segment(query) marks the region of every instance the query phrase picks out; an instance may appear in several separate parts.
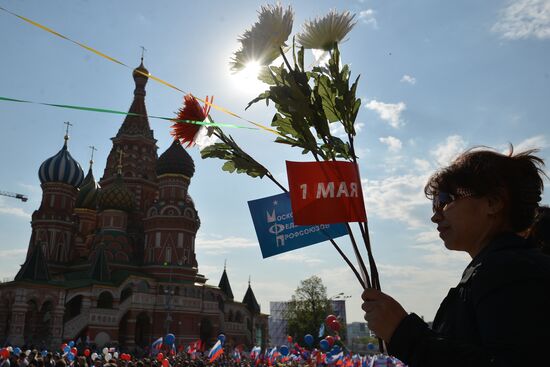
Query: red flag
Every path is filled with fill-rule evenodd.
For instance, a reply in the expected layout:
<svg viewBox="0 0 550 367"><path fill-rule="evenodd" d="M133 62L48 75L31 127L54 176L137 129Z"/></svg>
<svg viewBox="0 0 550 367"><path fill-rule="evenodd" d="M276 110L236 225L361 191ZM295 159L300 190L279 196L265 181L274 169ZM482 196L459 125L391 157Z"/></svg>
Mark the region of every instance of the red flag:
<svg viewBox="0 0 550 367"><path fill-rule="evenodd" d="M294 225L328 224L333 223L366 221L366 214L363 197L359 173L355 163L339 161L313 162L294 162L286 161Z"/></svg>

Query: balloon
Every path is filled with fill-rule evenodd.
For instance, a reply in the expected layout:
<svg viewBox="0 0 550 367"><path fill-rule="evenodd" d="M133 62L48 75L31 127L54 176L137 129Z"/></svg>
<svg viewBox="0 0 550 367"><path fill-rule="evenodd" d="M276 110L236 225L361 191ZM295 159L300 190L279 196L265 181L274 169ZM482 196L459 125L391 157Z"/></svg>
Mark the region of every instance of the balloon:
<svg viewBox="0 0 550 367"><path fill-rule="evenodd" d="M374 350L375 348L374 344L372 343L368 343L367 345L367 349L370 350Z"/></svg>
<svg viewBox="0 0 550 367"><path fill-rule="evenodd" d="M31 352L31 350L26 350L25 353L26 356L29 356Z"/></svg>
<svg viewBox="0 0 550 367"><path fill-rule="evenodd" d="M340 327L340 323L336 320L333 320L328 326L334 331L339 331L341 326Z"/></svg>
<svg viewBox="0 0 550 367"><path fill-rule="evenodd" d="M17 356L19 356L21 353L21 349L19 347L15 347L14 349L13 347L13 353Z"/></svg>
<svg viewBox="0 0 550 367"><path fill-rule="evenodd" d="M335 335L334 338L336 341L340 341L341 339L339 335Z"/></svg>
<svg viewBox="0 0 550 367"><path fill-rule="evenodd" d="M92 361L93 361L98 358L98 354L95 352L91 354L91 357Z"/></svg>
<svg viewBox="0 0 550 367"><path fill-rule="evenodd" d="M284 345L283 345L279 347L279 351L283 356L287 356L289 352L289 350L288 346Z"/></svg>
<svg viewBox="0 0 550 367"><path fill-rule="evenodd" d="M221 343L223 345L225 341L225 335L223 334L219 334L218 337L218 339Z"/></svg>
<svg viewBox="0 0 550 367"><path fill-rule="evenodd" d="M114 352L113 355L113 356L116 360L119 356L119 353L118 352Z"/></svg>
<svg viewBox="0 0 550 367"><path fill-rule="evenodd" d="M162 366L165 367L169 367L169 363L168 359L164 359L162 362Z"/></svg>
<svg viewBox="0 0 550 367"><path fill-rule="evenodd" d="M76 347L72 347L70 350L71 354L75 355L76 356L78 352L77 348Z"/></svg>
<svg viewBox="0 0 550 367"><path fill-rule="evenodd" d="M48 351L46 350L45 350L41 351L41 353L42 357L46 357L48 353Z"/></svg>
<svg viewBox="0 0 550 367"><path fill-rule="evenodd" d="M71 349L67 344L63 350L64 353L66 354L70 352L71 350Z"/></svg>
<svg viewBox="0 0 550 367"><path fill-rule="evenodd" d="M112 359L112 355L111 353L107 353L105 356L105 361L107 361L107 362L111 360Z"/></svg>
<svg viewBox="0 0 550 367"><path fill-rule="evenodd" d="M293 339L294 338L290 335L288 335L287 338L288 343L292 343Z"/></svg>
<svg viewBox="0 0 550 367"><path fill-rule="evenodd" d="M10 354L10 352L7 348L3 348L0 352L1 356L5 359L9 358Z"/></svg>
<svg viewBox="0 0 550 367"><path fill-rule="evenodd" d="M313 336L311 334L307 334L304 336L304 340L307 345L310 346L313 344L314 340Z"/></svg>
<svg viewBox="0 0 550 367"><path fill-rule="evenodd" d="M335 341L333 337L331 336L327 336L325 339L328 343L331 348L334 345Z"/></svg>
<svg viewBox="0 0 550 367"><path fill-rule="evenodd" d="M170 333L166 335L164 341L165 339L165 344L172 345L175 341L175 335L171 333Z"/></svg>
<svg viewBox="0 0 550 367"><path fill-rule="evenodd" d="M75 342L71 340L68 344L71 348L74 347L75 343Z"/></svg>
<svg viewBox="0 0 550 367"><path fill-rule="evenodd" d="M326 317L325 322L329 327L330 325L333 321L337 321L337 317L336 316L331 314Z"/></svg>
<svg viewBox="0 0 550 367"><path fill-rule="evenodd" d="M164 359L164 355L161 351L161 353L158 353L157 358L158 361L162 361Z"/></svg>
<svg viewBox="0 0 550 367"><path fill-rule="evenodd" d="M105 346L102 350L102 352L105 356L108 352L109 354L109 349L106 347Z"/></svg>
<svg viewBox="0 0 550 367"><path fill-rule="evenodd" d="M89 357L91 352L90 349L85 349L83 353L84 353L84 356Z"/></svg>
<svg viewBox="0 0 550 367"><path fill-rule="evenodd" d="M6 348L10 353L13 351L13 347L9 346Z"/></svg>
<svg viewBox="0 0 550 367"><path fill-rule="evenodd" d="M69 361L73 361L75 357L74 354L70 353L69 352L66 356Z"/></svg>
<svg viewBox="0 0 550 367"><path fill-rule="evenodd" d="M324 339L319 342L321 350L325 351L329 350L330 346L328 341L325 339Z"/></svg>

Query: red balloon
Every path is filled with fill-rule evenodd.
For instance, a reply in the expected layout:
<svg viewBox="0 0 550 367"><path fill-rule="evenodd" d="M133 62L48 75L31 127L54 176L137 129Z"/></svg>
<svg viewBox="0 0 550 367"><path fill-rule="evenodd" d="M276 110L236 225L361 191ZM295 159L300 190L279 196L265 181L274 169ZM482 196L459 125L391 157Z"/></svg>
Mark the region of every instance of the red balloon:
<svg viewBox="0 0 550 367"><path fill-rule="evenodd" d="M331 314L332 315L328 315L325 320L325 323L330 326L330 325L333 321L337 321L337 317L336 316Z"/></svg>
<svg viewBox="0 0 550 367"><path fill-rule="evenodd" d="M3 348L0 352L1 356L5 359L7 359L10 355L9 349L8 351L7 348Z"/></svg>
<svg viewBox="0 0 550 367"><path fill-rule="evenodd" d="M70 352L75 356L77 355L78 351L76 347L72 347L74 348L71 348Z"/></svg>
<svg viewBox="0 0 550 367"><path fill-rule="evenodd" d="M297 343L295 343L294 346L294 348L299 350L300 349L300 345Z"/></svg>
<svg viewBox="0 0 550 367"><path fill-rule="evenodd" d="M292 343L293 339L292 336L288 335L287 338L288 343Z"/></svg>
<svg viewBox="0 0 550 367"><path fill-rule="evenodd" d="M329 344L330 348L331 347L334 345L335 341L333 337L331 336L327 336L325 339Z"/></svg>
<svg viewBox="0 0 550 367"><path fill-rule="evenodd" d="M162 362L162 366L165 367L169 367L169 363L168 359L164 359Z"/></svg>
<svg viewBox="0 0 550 367"><path fill-rule="evenodd" d="M162 361L164 358L164 357L163 353L158 353L157 358L158 361Z"/></svg>
<svg viewBox="0 0 550 367"><path fill-rule="evenodd" d="M334 331L339 331L341 326L339 322L337 320L333 320L328 326Z"/></svg>
<svg viewBox="0 0 550 367"><path fill-rule="evenodd" d="M84 356L89 357L91 353L92 352L88 349L85 349L83 353L84 353Z"/></svg>
<svg viewBox="0 0 550 367"><path fill-rule="evenodd" d="M341 339L339 335L335 335L335 337L334 337L336 341L340 341Z"/></svg>

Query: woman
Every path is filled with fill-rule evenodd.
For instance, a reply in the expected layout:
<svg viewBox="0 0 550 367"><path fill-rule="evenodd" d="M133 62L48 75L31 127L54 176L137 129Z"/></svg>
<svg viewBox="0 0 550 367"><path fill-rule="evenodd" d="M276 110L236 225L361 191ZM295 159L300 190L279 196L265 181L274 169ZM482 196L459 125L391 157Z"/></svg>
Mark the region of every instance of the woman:
<svg viewBox="0 0 550 367"><path fill-rule="evenodd" d="M438 310L431 329L414 313L408 314L399 303L388 295L373 289L366 289L363 294L365 317L370 329L387 343L389 353L399 358L411 367L452 366L505 366L550 365L550 256L545 255L535 243L518 235L528 229L533 222L543 188L542 171L543 161L531 151L513 155L506 155L486 150L472 150L461 155L448 167L433 175L425 187L426 195L433 200L433 220L447 249L468 252L472 259L457 286L451 289Z"/></svg>

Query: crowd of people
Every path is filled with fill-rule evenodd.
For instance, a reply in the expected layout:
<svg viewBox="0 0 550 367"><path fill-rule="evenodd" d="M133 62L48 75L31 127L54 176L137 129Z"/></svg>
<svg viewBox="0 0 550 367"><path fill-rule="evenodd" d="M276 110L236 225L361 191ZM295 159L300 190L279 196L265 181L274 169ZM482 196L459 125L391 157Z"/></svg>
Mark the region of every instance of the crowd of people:
<svg viewBox="0 0 550 367"><path fill-rule="evenodd" d="M0 355L0 367L273 367L326 366L333 365L339 367L401 367L406 366L395 358L384 354L362 355L349 355L333 362L320 361L316 359L291 357L270 359L263 355L252 355L248 353L238 353L226 351L213 361L209 356L207 352L179 352L171 355L168 351L166 356L159 358L159 354L150 356L138 357L126 354L127 358L122 358L122 354L111 349L105 354L100 350L85 354L80 353L71 357L69 353L32 350L21 351L17 348L8 347L3 349Z"/></svg>

